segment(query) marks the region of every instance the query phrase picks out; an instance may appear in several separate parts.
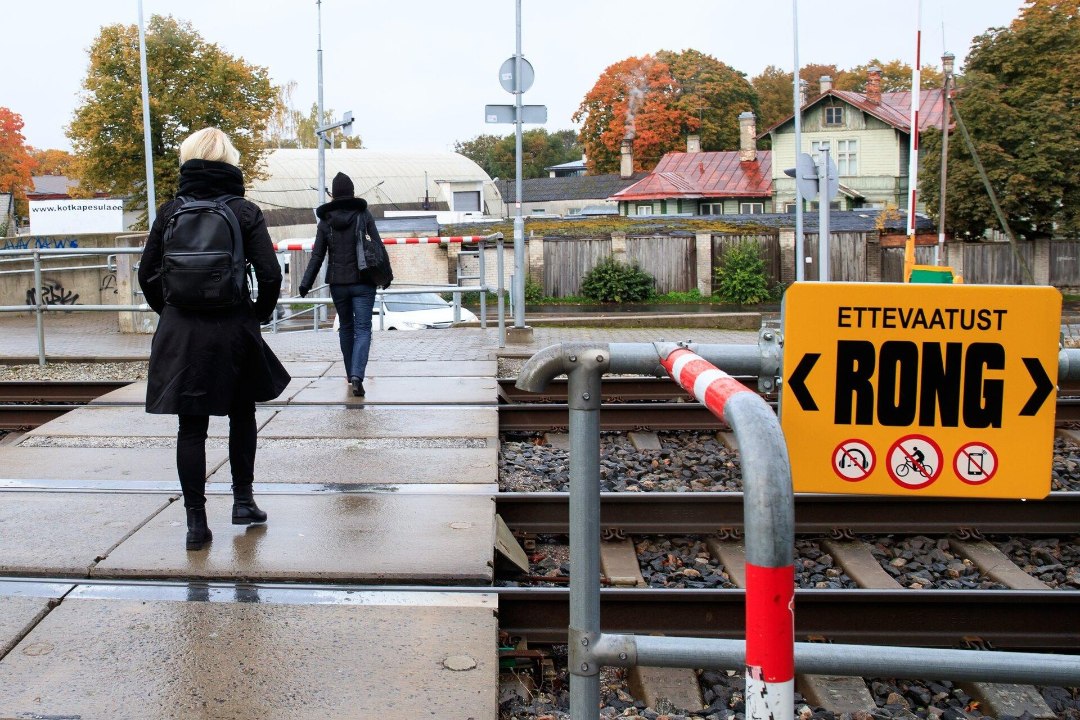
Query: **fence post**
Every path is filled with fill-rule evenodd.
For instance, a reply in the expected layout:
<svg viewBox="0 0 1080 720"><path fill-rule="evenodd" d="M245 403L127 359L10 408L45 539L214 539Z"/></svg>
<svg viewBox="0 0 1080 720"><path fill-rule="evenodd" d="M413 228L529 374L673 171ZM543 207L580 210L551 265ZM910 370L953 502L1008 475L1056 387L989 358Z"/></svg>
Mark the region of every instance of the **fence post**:
<svg viewBox="0 0 1080 720"><path fill-rule="evenodd" d="M34 251L33 258L35 297L35 310L39 363L42 367L46 365L44 330L44 316L45 306L42 277L41 258L40 252Z"/></svg>

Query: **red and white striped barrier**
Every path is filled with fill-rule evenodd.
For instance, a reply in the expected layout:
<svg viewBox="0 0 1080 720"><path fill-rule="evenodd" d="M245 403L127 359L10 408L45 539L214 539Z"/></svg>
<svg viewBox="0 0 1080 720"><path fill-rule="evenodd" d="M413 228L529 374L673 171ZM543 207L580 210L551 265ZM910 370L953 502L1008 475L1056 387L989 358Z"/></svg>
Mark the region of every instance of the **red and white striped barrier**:
<svg viewBox="0 0 1080 720"><path fill-rule="evenodd" d="M382 238L383 245L443 244L479 242L488 238L485 236L436 236L432 237L402 237ZM291 251L310 251L314 243L314 237L304 239L294 239L281 241L274 243L276 252Z"/></svg>
<svg viewBox="0 0 1080 720"><path fill-rule="evenodd" d="M794 566L766 567L747 562L745 595L746 631L746 667L745 692L747 717L791 717L794 710ZM716 416L723 419L725 406L731 397L741 392L753 392L726 373L687 349L678 348L661 360L662 365L681 387L691 393Z"/></svg>

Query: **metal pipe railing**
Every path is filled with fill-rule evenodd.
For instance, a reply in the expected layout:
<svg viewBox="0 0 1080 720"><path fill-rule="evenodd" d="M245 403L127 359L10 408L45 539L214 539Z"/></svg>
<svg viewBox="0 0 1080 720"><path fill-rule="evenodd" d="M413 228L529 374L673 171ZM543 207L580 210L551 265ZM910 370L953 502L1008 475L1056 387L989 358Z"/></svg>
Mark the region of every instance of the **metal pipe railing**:
<svg viewBox="0 0 1080 720"><path fill-rule="evenodd" d="M710 345L568 343L542 349L521 367L517 383L518 388L539 393L558 375L567 374L570 441L570 624L568 629L571 681L570 711L575 720L594 720L599 717L599 673L601 665L634 666L746 668L747 718L790 717L793 711L793 671L821 674L925 677L1072 686L1080 682L1079 657L1023 653L807 643L793 643L793 495L785 443L777 418L757 394L743 391L728 373L764 377L775 383L779 348L775 332L762 329L757 347ZM663 375L667 370L715 412L717 404L735 433L743 463L747 572L747 638L743 640L639 636L601 632L599 612L599 430L600 384L603 373ZM1059 382L1080 377L1080 350L1066 349L1059 353ZM697 372L684 373L686 363L698 363Z"/></svg>

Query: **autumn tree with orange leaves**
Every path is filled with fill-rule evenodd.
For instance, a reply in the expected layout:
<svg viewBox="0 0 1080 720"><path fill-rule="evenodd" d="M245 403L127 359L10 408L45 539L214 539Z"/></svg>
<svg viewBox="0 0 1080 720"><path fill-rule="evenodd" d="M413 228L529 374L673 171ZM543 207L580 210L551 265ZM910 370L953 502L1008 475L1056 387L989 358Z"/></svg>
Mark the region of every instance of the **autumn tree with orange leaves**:
<svg viewBox="0 0 1080 720"><path fill-rule="evenodd" d="M31 157L22 132L24 124L21 116L5 107L0 107L0 193L12 195L16 203L25 203L27 190L32 188L32 174L35 163ZM13 207L0 207L0 231L0 236L7 234L6 220L13 211Z"/></svg>
<svg viewBox="0 0 1080 720"><path fill-rule="evenodd" d="M632 143L635 171L651 169L665 152L674 144L686 128L696 129L698 122L693 116L675 106L679 87L667 64L650 55L625 59L608 67L585 97L572 119L576 122L584 120L579 139L586 153L589 173L598 174L619 171L621 142L627 140Z"/></svg>

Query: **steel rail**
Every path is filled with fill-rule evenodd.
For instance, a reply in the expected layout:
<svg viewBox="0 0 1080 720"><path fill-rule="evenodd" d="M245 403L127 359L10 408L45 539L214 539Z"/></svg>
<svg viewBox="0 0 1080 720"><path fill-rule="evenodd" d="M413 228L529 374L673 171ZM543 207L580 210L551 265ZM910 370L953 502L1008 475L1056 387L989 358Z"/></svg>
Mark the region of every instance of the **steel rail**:
<svg viewBox="0 0 1080 720"><path fill-rule="evenodd" d="M1076 651L1080 646L1080 591L963 590L795 590L795 640L902 646L959 647L966 643L1002 649ZM603 588L599 599L606 632L737 638L744 634L744 591L721 589L710 590ZM569 590L562 588L498 588L500 629L536 642L566 643L569 620Z"/></svg>
<svg viewBox="0 0 1080 720"><path fill-rule="evenodd" d="M86 403L112 391L128 385L132 381L1 381L0 386L0 403Z"/></svg>
<svg viewBox="0 0 1080 720"><path fill-rule="evenodd" d="M802 535L896 534L959 535L965 537L984 535L1048 535L1080 533L1080 492L1053 492L1044 500L881 497L849 495L795 494L795 532ZM657 534L733 534L743 532L743 494L739 492L693 493L606 493L601 494L600 528L607 533L626 535ZM533 534L567 534L569 530L568 493L500 493L495 496L496 511L512 530Z"/></svg>

